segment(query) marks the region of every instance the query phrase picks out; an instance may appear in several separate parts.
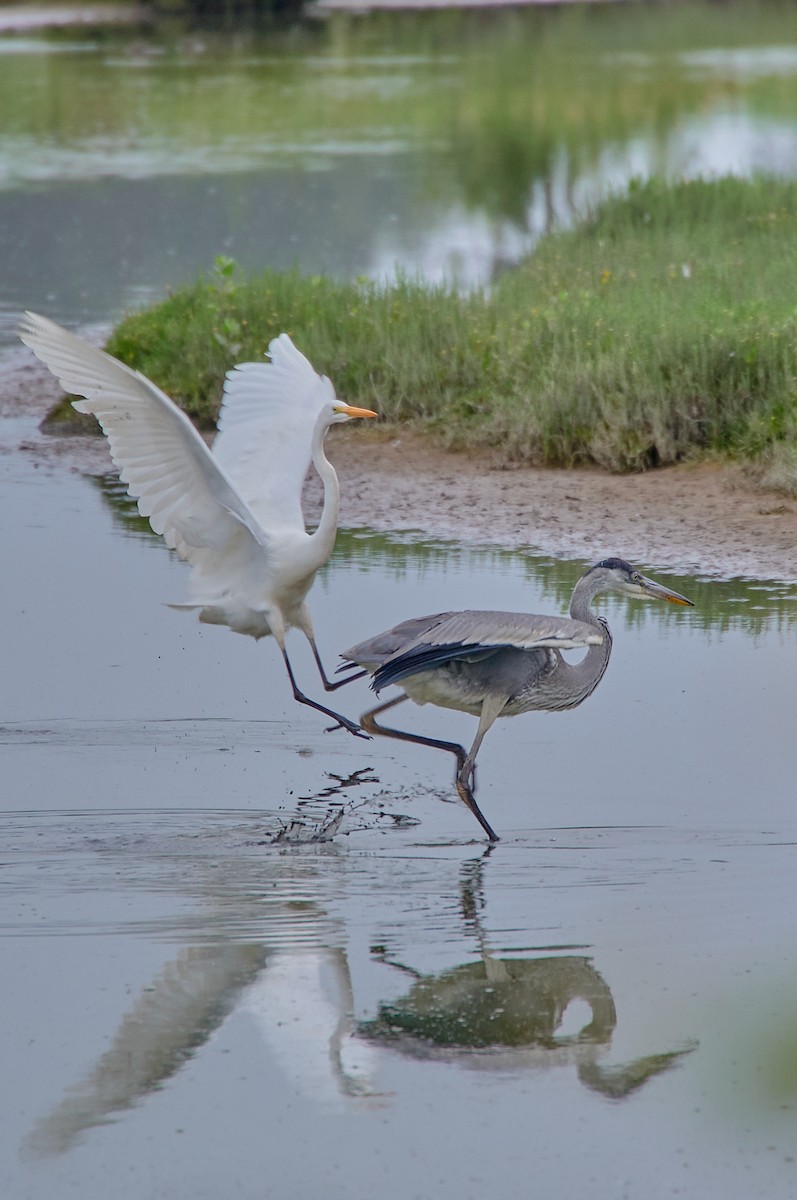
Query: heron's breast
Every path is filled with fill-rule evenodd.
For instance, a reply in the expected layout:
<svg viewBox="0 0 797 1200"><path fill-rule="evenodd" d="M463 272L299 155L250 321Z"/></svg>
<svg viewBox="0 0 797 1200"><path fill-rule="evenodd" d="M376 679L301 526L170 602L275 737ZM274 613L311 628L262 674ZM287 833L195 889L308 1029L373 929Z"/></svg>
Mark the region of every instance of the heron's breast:
<svg viewBox="0 0 797 1200"><path fill-rule="evenodd" d="M485 697L483 689L475 688L460 678L446 666L404 678L399 685L414 702L420 705L428 704L478 715Z"/></svg>
<svg viewBox="0 0 797 1200"><path fill-rule="evenodd" d="M420 704L427 703L479 715L484 701L505 698L501 716L514 716L528 711L558 708L557 679L560 657L555 651L544 648L525 650L505 647L493 654L475 660L457 659L424 673L402 680L400 684L411 698Z"/></svg>
<svg viewBox="0 0 797 1200"><path fill-rule="evenodd" d="M532 678L537 679L544 672L547 659L547 651L520 651L508 648L478 659L455 659L400 681L400 685L415 702L421 704L428 703L478 715L486 698L506 698L505 715L526 710L527 702L517 707L524 689Z"/></svg>

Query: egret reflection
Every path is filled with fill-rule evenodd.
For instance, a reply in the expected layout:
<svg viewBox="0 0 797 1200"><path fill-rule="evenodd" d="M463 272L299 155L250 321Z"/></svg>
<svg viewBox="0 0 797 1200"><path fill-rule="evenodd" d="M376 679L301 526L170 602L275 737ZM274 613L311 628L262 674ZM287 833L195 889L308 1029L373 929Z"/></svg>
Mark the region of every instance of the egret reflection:
<svg viewBox="0 0 797 1200"><path fill-rule="evenodd" d="M312 936L313 914L296 907L296 947L271 953L266 944L226 942L182 949L143 990L130 1010L123 1015L110 1044L94 1066L34 1128L22 1147L29 1158L44 1158L70 1151L91 1129L109 1123L162 1089L198 1054L232 1015L253 1021L259 1038L268 1051L263 1070L275 1064L284 1085L317 1104L335 1107L351 1099L376 1094L370 1079L376 1068L376 1051L364 1040L354 1038L353 990L345 951L305 943L308 933Z"/></svg>
<svg viewBox="0 0 797 1200"><path fill-rule="evenodd" d="M149 986L143 989L131 1009L123 1015L109 1047L84 1079L69 1090L63 1099L34 1129L22 1149L33 1158L45 1157L69 1151L86 1131L133 1107L144 1097L161 1088L191 1060L237 1005L242 991L263 969L265 954L263 945L230 943L225 945L187 947L169 962Z"/></svg>

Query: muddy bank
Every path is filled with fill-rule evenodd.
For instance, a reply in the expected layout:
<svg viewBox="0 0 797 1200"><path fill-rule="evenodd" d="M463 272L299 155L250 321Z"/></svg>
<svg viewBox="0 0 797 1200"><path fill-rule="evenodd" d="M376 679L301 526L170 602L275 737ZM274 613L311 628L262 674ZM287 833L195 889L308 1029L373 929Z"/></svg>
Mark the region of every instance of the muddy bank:
<svg viewBox="0 0 797 1200"><path fill-rule="evenodd" d="M431 536L526 547L557 557L595 560L614 552L650 568L776 579L797 579L797 502L752 487L738 467L715 464L669 468L639 475L613 476L595 470L493 469L473 456L441 452L413 433L348 428L332 430L327 445L342 482L341 525L389 530L417 530ZM38 423L61 393L51 375L23 350L7 355L0 365L0 417L18 418L0 425L0 453L23 453L37 463L59 469L98 472L111 468L103 437L56 437L39 432ZM305 506L309 521L315 519L320 508L321 488L313 475L308 483Z"/></svg>

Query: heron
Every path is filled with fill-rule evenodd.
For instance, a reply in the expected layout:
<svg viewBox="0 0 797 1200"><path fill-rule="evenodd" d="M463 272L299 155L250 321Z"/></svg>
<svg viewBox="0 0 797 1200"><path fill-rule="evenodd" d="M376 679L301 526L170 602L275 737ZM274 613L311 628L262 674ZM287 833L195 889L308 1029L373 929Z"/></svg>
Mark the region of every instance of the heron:
<svg viewBox="0 0 797 1200"><path fill-rule="evenodd" d="M199 611L199 621L222 625L256 639L271 635L280 649L295 700L326 715L355 736L367 737L355 722L304 694L297 683L286 647L286 633L295 626L307 637L325 690L331 693L349 680L329 680L318 649L306 597L318 571L331 555L337 531L340 490L337 475L323 448L330 426L356 418L375 418L375 412L338 401L331 380L318 374L285 332L273 339L267 348L270 361L240 363L227 372L212 450L179 407L147 377L41 315L27 312L18 335L69 392L85 398L72 403L79 412L94 414L109 442L111 456L140 513L189 566L189 600L171 607ZM306 531L301 498L303 483L311 462L323 482L324 496L321 518L312 533Z"/></svg>
<svg viewBox="0 0 797 1200"><path fill-rule="evenodd" d="M613 642L607 621L592 610L592 601L600 594L614 592L692 606L692 601L646 576L622 558L607 557L588 569L576 583L570 603L570 618L498 611L446 612L409 619L344 651L339 672L358 666L372 676L371 687L378 693L388 685L401 684L403 693L369 710L359 720L364 731L447 751L456 757L455 785L459 796L478 821L492 843L499 839L475 800L475 762L484 737L498 717L512 717L530 711L558 711L576 708L594 692L607 669ZM428 703L478 716L476 737L467 753L462 745L380 725L375 717L409 699L420 705ZM564 658L562 650L585 648L586 654L574 664Z"/></svg>

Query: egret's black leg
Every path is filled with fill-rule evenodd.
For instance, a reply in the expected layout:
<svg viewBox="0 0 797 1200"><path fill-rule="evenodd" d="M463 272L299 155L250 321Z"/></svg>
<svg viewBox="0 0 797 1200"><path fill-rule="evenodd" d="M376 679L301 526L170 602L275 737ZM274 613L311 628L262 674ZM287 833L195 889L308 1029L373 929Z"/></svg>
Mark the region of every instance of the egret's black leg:
<svg viewBox="0 0 797 1200"><path fill-rule="evenodd" d="M331 729L343 728L354 735L368 740L369 735L361 730L360 726L346 717L308 697L298 688L286 650L281 647L283 657L292 687L295 700L312 708L334 719L338 723Z"/></svg>
<svg viewBox="0 0 797 1200"><path fill-rule="evenodd" d="M314 638L309 638L310 644L319 673L325 690L329 692L334 691L354 680L364 677L368 672L363 669L359 669L335 682L330 681L327 676L316 644ZM357 664L345 664L353 669Z"/></svg>

